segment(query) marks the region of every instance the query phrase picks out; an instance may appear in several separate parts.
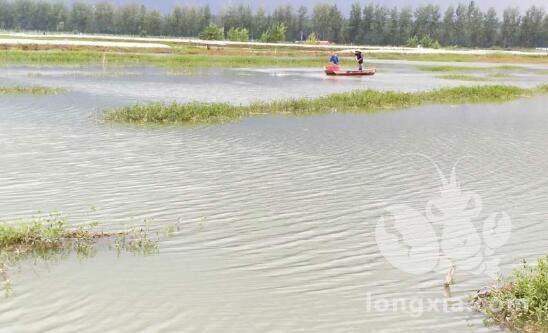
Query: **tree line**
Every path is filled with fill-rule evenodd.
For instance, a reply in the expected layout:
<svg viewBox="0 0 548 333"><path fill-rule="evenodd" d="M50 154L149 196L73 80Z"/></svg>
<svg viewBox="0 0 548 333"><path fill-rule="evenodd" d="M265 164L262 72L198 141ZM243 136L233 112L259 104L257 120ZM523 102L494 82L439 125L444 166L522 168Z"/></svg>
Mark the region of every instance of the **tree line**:
<svg viewBox="0 0 548 333"><path fill-rule="evenodd" d="M515 7L506 8L500 15L494 8L483 10L473 1L441 9L438 5L426 4L413 8L388 7L372 3L364 5L357 2L352 5L350 12L346 15L334 4L318 4L310 10L303 6L296 8L289 5L281 5L269 14L262 8L253 11L248 5L231 6L214 15L209 6L176 6L170 13L164 14L157 10L134 4L116 6L107 2L94 4L78 1L69 6L62 3L43 0L0 0L0 29L141 35L194 37L200 35L239 40L298 41L306 40L309 36L315 40L326 40L339 43L386 45L415 45L420 44L469 47L548 47L548 18L543 7L532 6L524 12Z"/></svg>

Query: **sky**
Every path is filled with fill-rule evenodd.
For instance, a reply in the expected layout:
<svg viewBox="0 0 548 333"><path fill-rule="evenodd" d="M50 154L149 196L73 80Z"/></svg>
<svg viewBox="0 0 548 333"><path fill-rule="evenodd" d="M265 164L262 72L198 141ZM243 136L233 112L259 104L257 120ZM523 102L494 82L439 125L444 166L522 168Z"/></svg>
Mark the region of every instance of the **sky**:
<svg viewBox="0 0 548 333"><path fill-rule="evenodd" d="M223 8L231 5L248 4L255 8L262 6L269 11L281 4L290 4L295 8L303 5L309 8L313 7L316 3L328 3L337 4L341 10L346 13L349 11L350 7L356 0L340 0L336 1L332 0L266 0L107 0L108 2L119 3L136 3L143 4L149 7L160 9L163 12L169 12L175 5L210 5L214 13L218 13ZM476 4L483 9L493 6L499 11L510 6L519 6L522 10L532 5L544 6L548 10L548 0L475 0ZM450 5L455 5L461 2L467 3L469 0L373 0L371 1L361 0L361 4L372 2L384 5L401 7L408 6L416 7L418 5L428 3L437 4L444 8ZM105 0L89 0L89 2L100 2Z"/></svg>

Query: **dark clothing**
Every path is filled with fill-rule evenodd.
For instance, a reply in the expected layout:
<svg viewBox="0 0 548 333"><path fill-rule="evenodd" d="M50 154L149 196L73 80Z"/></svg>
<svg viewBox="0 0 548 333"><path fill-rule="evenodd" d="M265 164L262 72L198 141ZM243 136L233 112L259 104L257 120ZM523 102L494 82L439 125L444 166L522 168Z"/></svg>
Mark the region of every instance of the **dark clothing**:
<svg viewBox="0 0 548 333"><path fill-rule="evenodd" d="M339 60L338 56L334 55L332 55L330 59L330 63L335 64L333 65L337 65L339 64Z"/></svg>
<svg viewBox="0 0 548 333"><path fill-rule="evenodd" d="M363 66L364 58L362 53L360 52L356 52L355 55L356 55L356 59L358 63L358 70L361 71L363 70Z"/></svg>

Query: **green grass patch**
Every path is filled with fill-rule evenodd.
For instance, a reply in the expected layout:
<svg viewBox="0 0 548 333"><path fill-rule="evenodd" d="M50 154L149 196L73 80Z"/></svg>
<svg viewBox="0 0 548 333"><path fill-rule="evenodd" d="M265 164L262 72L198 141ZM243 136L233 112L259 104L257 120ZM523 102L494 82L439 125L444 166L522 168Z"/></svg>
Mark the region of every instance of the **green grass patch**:
<svg viewBox="0 0 548 333"><path fill-rule="evenodd" d="M0 95L48 95L57 94L65 92L65 90L61 88L57 88L38 86L0 86Z"/></svg>
<svg viewBox="0 0 548 333"><path fill-rule="evenodd" d="M427 61L438 62L474 62L497 63L521 63L525 64L529 63L536 64L548 64L548 56L538 55L515 55L504 53L494 53L482 55L450 54L416 54L394 53L367 53L366 58L393 60Z"/></svg>
<svg viewBox="0 0 548 333"><path fill-rule="evenodd" d="M496 324L508 327L514 331L531 332L548 332L548 254L537 261L537 265L530 265L524 262L522 266L516 270L511 278L505 279L501 279L495 286L478 291L473 300L473 304L476 309L486 314L488 324Z"/></svg>
<svg viewBox="0 0 548 333"><path fill-rule="evenodd" d="M204 45L176 45L170 50L149 50L145 49L137 50L72 46L49 46L45 49L28 49L8 48L0 51L0 65L18 64L33 65L70 65L97 64L113 66L143 64L182 69L195 68L232 68L255 67L322 67L326 64L329 50L302 50L293 48L252 46L246 47L213 47L208 50ZM472 62L473 61L503 63L507 61L518 63L548 63L548 57L535 57L531 56L515 57L499 57L495 55L483 56L467 56L443 54L431 55L366 53L366 59L388 59L443 62L448 61ZM432 72L446 72L482 70L478 67L464 66L442 66L420 66L419 69ZM520 66L506 65L499 68L505 70L516 70ZM343 57L345 62L353 63L353 59Z"/></svg>
<svg viewBox="0 0 548 333"><path fill-rule="evenodd" d="M40 51L7 50L0 52L0 64L53 65L78 65L82 64L129 65L145 64L171 68L191 69L196 68L234 68L257 67L322 67L327 62L326 57L315 56L261 55L248 54L236 55L227 55L215 54L215 52L198 54L180 54L176 53L166 54L115 52L102 52L90 50L80 51L62 51L56 50Z"/></svg>
<svg viewBox="0 0 548 333"><path fill-rule="evenodd" d="M442 75L438 76L439 78L449 80L468 81L489 81L489 79L485 77L471 75L461 74L448 74L446 75Z"/></svg>
<svg viewBox="0 0 548 333"><path fill-rule="evenodd" d="M487 78L494 79L510 78L513 76L509 73L501 72L491 72L493 73L488 73L486 76Z"/></svg>
<svg viewBox="0 0 548 333"><path fill-rule="evenodd" d="M445 72L443 73L452 72L482 72L491 73L518 72L523 72L529 69L521 66L509 65L504 65L493 67L484 67L462 66L442 65L440 66L416 66L420 71L429 72Z"/></svg>
<svg viewBox="0 0 548 333"><path fill-rule="evenodd" d="M74 253L81 259L93 257L97 252L97 245L101 240L109 243L108 248L114 248L119 255L124 252L140 255L147 255L156 254L159 250L159 232L152 232L146 223L144 227L136 227L126 230L114 232L104 232L98 229L97 223L72 228L68 223L67 218L61 214L57 213L36 217L29 221L22 221L18 223L6 223L0 222L0 280L3 284L5 292L9 294L13 288L9 272L12 268L17 267L25 260L32 259L33 263L42 262L56 262Z"/></svg>
<svg viewBox="0 0 548 333"><path fill-rule="evenodd" d="M541 86L533 89L526 89L517 87L500 85L490 85L486 86L447 88L423 92L388 92L372 90L366 90L334 94L314 99L303 98L280 101L255 103L250 105L239 106L221 103L193 103L177 104L156 103L130 106L107 110L103 114L103 119L107 121L143 124L199 124L229 121L257 114L299 114L333 112L374 112L399 109L426 104L452 104L498 102L503 102L517 99L524 96L529 96L548 92L548 85Z"/></svg>
<svg viewBox="0 0 548 333"><path fill-rule="evenodd" d="M420 71L429 72L462 72L477 71L482 69L479 67L459 66L441 65L443 66L417 66L417 67Z"/></svg>

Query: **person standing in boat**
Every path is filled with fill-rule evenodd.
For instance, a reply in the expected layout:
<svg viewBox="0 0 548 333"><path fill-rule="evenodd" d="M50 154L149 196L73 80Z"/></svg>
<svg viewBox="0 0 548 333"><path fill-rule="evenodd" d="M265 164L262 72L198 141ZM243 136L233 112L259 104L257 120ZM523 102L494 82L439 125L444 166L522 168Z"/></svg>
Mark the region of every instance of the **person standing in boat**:
<svg viewBox="0 0 548 333"><path fill-rule="evenodd" d="M364 58L362 52L358 50L357 50L353 53L355 53L356 59L358 63L358 69L359 71L363 71L363 66Z"/></svg>
<svg viewBox="0 0 548 333"><path fill-rule="evenodd" d="M330 63L330 64L338 66L339 64L339 58L336 52L333 52L331 56L329 61Z"/></svg>

